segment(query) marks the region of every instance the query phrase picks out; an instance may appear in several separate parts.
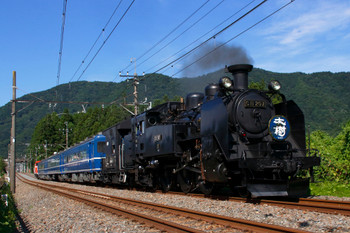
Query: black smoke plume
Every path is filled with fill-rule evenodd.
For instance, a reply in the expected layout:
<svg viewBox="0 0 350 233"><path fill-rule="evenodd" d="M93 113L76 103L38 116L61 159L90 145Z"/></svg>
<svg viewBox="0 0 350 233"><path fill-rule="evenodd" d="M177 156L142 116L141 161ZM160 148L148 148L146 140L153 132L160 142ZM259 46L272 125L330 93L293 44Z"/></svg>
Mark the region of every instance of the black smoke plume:
<svg viewBox="0 0 350 233"><path fill-rule="evenodd" d="M231 45L213 44L209 44L207 43L198 49L187 58L183 64L183 76L188 77L192 77L202 75L207 73L216 71L220 69L224 69L225 65L244 64L252 64L253 60L247 53L243 47ZM200 61L194 62L199 59ZM193 64L191 63L196 62Z"/></svg>

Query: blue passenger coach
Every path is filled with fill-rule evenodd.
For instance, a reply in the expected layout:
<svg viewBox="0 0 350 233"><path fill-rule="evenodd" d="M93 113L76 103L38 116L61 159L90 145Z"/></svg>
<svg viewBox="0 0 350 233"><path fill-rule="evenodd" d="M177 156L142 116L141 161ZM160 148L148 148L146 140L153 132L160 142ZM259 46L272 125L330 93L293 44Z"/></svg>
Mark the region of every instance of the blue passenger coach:
<svg viewBox="0 0 350 233"><path fill-rule="evenodd" d="M101 179L102 166L102 162L105 156L101 149L105 144L106 139L104 135L97 135L82 142L64 151L54 155L38 163L38 174L39 178L44 179L52 180L69 181L79 182L90 181L95 181Z"/></svg>

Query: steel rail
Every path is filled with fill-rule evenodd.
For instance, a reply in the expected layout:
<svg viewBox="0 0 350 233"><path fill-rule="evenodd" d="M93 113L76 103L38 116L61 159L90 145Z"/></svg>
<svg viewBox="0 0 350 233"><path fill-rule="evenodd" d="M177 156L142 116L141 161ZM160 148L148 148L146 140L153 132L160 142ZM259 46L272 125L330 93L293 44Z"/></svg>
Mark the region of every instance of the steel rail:
<svg viewBox="0 0 350 233"><path fill-rule="evenodd" d="M330 214L339 214L347 216L350 216L350 202L344 201L326 200L320 199L316 199L300 198L295 202L291 201L286 201L268 200L262 199L257 201L251 200L252 203L267 204L272 205L289 208L305 210L312 211L320 212Z"/></svg>
<svg viewBox="0 0 350 233"><path fill-rule="evenodd" d="M102 210L107 211L111 213L131 219L135 220L146 225L150 227L154 227L162 231L171 232L188 232L199 233L204 232L199 230L191 228L178 224L165 220L128 210L111 206L99 201L95 201L78 196L67 193L57 190L50 186L54 185L48 185L40 183L41 182L30 181L18 175L17 178L23 182L27 184L35 186L40 188L54 193L86 204ZM70 188L60 187L62 186L57 186L54 188L59 188L63 189L70 190ZM50 188L46 187L49 186Z"/></svg>
<svg viewBox="0 0 350 233"><path fill-rule="evenodd" d="M316 199L304 198L290 199L289 201L262 199L253 199L237 197L214 195L194 194L190 193L186 194L179 192L169 192L166 194L183 195L201 198L208 198L212 199L233 201L240 202L258 204L264 204L277 206L287 208L297 209L304 210L320 212L330 214L339 214L347 216L350 216L350 201L342 201L332 200Z"/></svg>
<svg viewBox="0 0 350 233"><path fill-rule="evenodd" d="M86 191L65 187L48 184L44 184L40 182L34 181L29 182L38 183L40 186L43 185L54 188L64 188L67 190L81 194L89 195L108 200L120 202L136 206L140 206L144 208L150 208L155 210L169 213L182 216L188 217L194 219L208 222L213 223L227 227L238 229L246 231L259 232L307 232L302 230L280 226L262 223L241 219L229 217L203 212L181 208L171 206L163 205L147 202L140 201L131 199L118 197L101 193Z"/></svg>

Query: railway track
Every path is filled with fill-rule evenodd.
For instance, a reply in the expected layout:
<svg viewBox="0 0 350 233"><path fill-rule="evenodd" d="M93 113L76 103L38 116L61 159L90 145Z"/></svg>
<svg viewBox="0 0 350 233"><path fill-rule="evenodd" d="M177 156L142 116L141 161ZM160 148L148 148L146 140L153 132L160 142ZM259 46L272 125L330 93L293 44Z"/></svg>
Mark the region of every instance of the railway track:
<svg viewBox="0 0 350 233"><path fill-rule="evenodd" d="M265 200L259 200L256 203L272 205L288 208L292 208L304 210L313 211L331 214L339 214L347 216L350 216L350 202L330 200L316 199L301 198L294 202L292 201L287 201ZM249 201L254 203L254 200Z"/></svg>
<svg viewBox="0 0 350 233"><path fill-rule="evenodd" d="M236 197L222 196L211 195L195 194L186 194L179 192L168 192L168 194L183 195L191 196L201 198L206 198L222 200L226 200L240 202L258 204L264 204L277 206L286 208L290 208L304 210L320 212L330 214L339 214L347 216L350 216L350 201L338 201L334 200L314 199L305 198L291 199L287 201L278 200L258 199L253 199Z"/></svg>
<svg viewBox="0 0 350 233"><path fill-rule="evenodd" d="M23 182L73 199L112 213L136 220L149 226L154 227L162 231L173 232L204 232L208 231L225 232L231 232L239 230L254 232L306 232L298 229L290 228L245 220L217 215L198 211L140 201L108 195L100 193L84 191L76 189L49 184L45 184L41 182L27 180L19 174L18 178Z"/></svg>

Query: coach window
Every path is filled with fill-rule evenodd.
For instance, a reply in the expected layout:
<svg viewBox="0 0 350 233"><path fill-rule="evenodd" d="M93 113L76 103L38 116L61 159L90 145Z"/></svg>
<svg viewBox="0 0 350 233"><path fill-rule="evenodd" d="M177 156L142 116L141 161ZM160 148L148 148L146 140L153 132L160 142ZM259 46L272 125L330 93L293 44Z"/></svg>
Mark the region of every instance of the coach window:
<svg viewBox="0 0 350 233"><path fill-rule="evenodd" d="M99 153L103 153L105 149L105 145L108 146L107 142L108 144L108 142L101 141L97 143L97 152Z"/></svg>
<svg viewBox="0 0 350 233"><path fill-rule="evenodd" d="M79 160L79 152L78 152L74 154L72 160L72 161L76 161Z"/></svg>
<svg viewBox="0 0 350 233"><path fill-rule="evenodd" d="M87 151L82 151L82 159L87 159L88 157Z"/></svg>

